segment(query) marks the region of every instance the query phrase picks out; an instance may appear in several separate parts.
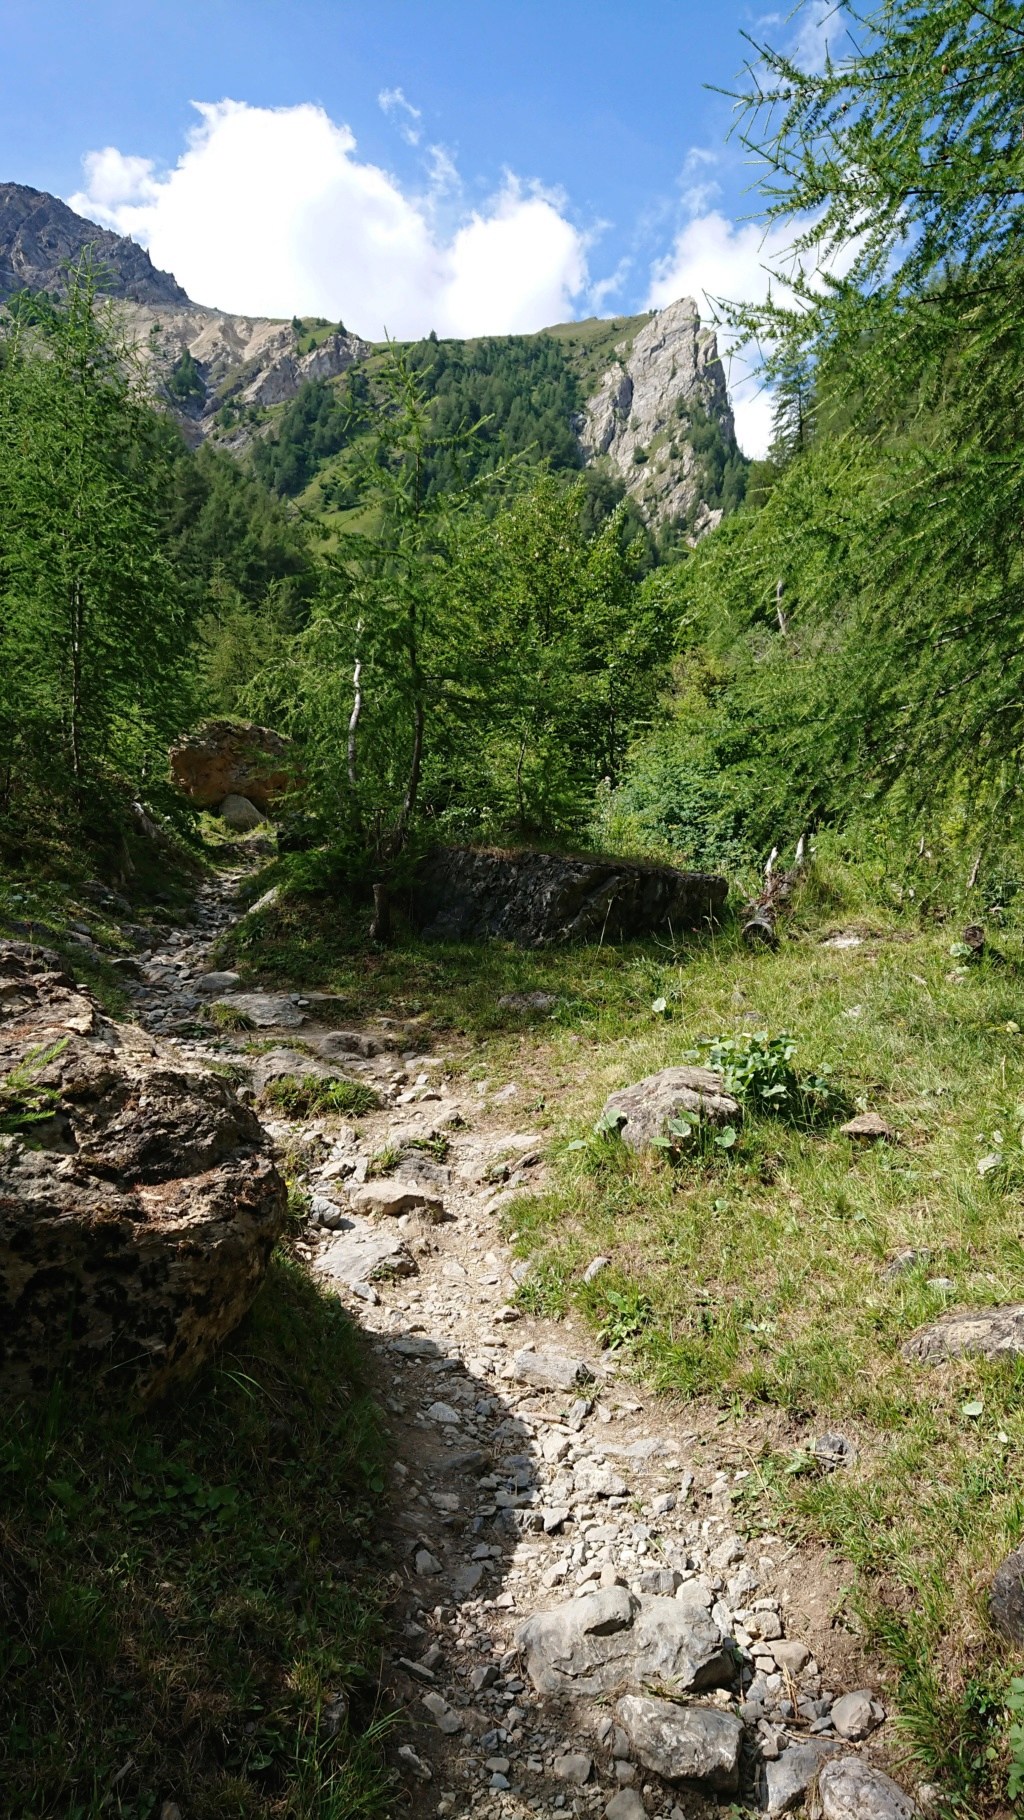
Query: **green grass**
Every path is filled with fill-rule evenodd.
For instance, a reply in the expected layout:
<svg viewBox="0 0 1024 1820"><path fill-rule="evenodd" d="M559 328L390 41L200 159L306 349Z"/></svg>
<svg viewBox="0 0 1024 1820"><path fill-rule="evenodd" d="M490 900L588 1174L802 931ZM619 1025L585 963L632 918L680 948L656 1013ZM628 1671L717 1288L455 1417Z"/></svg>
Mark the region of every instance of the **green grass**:
<svg viewBox="0 0 1024 1820"><path fill-rule="evenodd" d="M379 1741L378 1666L384 1633L387 1564L378 1539L386 1446L378 1414L363 1385L355 1333L336 1300L320 1293L286 1257L277 1258L251 1314L215 1364L161 1408L144 1415L98 1405L86 1392L56 1391L46 1406L5 1408L0 1453L0 1519L4 1564L0 1588L0 1812L14 1820L156 1819L163 1801L175 1800L190 1820L338 1820L386 1812L388 1782Z"/></svg>
<svg viewBox="0 0 1024 1820"><path fill-rule="evenodd" d="M902 1359L902 1341L946 1309L1019 1301L1024 1270L1024 934L1011 923L993 936L1005 959L961 968L954 949L963 918L943 917L936 883L910 897L904 876L832 860L808 877L776 954L745 950L734 927L689 941L555 951L433 947L402 937L386 952L367 948L364 911L341 911L336 900L286 897L277 911L242 923L234 951L239 966L339 991L352 1018L404 1017L444 1040L452 1072L520 1083L519 1114L551 1134L550 1188L506 1210L507 1234L534 1266L518 1298L533 1313L557 1317L573 1309L650 1384L738 1428L753 1465L743 1520L831 1543L856 1569L855 1605L880 1657L892 1666L906 1747L920 1775L941 1779L958 1814L1004 1813L1009 1764L1006 1689L1024 1658L989 1632L985 1598L992 1571L1024 1532L1024 1366L965 1361L930 1370ZM633 1157L616 1138L592 1131L608 1093L717 1039L791 1031L798 1077L824 1075L832 1103L793 1121L750 1106L732 1148ZM859 1146L838 1130L850 1109L882 1112L900 1141ZM841 1429L857 1449L852 1465L823 1477L808 1444L827 1429ZM523 1013L500 1006L503 995L539 989L556 994L551 1010ZM886 1263L908 1247L922 1254L908 1270L886 1277ZM828 932L854 928L860 947L825 948ZM596 1253L613 1261L589 1286L581 1275Z"/></svg>
<svg viewBox="0 0 1024 1820"><path fill-rule="evenodd" d="M379 1108L381 1103L378 1093L365 1083L340 1077L326 1078L312 1073L299 1079L292 1075L282 1075L268 1083L261 1096L262 1105L296 1119L312 1118L330 1113L359 1117Z"/></svg>

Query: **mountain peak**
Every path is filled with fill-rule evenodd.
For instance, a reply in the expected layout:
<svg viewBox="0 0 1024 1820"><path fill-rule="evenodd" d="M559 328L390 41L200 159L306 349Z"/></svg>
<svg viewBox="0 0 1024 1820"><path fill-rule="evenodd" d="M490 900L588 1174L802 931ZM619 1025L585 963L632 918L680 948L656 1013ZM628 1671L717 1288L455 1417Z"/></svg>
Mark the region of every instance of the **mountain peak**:
<svg viewBox="0 0 1024 1820"><path fill-rule="evenodd" d="M189 300L172 275L156 269L145 250L130 240L86 220L50 194L17 183L0 183L0 299L22 290L62 293L67 287L67 270L89 249L98 269L99 287L105 294L148 304L182 304Z"/></svg>

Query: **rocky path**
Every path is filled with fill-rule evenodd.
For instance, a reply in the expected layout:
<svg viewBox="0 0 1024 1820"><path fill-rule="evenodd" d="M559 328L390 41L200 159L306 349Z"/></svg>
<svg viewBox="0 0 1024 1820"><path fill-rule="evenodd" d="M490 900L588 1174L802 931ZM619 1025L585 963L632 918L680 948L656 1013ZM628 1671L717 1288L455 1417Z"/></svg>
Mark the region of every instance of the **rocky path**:
<svg viewBox="0 0 1024 1820"><path fill-rule="evenodd" d="M419 1053L398 1024L346 1030L329 995L239 991L236 976L209 973L208 946L235 916L239 874L224 874L199 892L195 923L141 955L132 989L141 1021L195 1057L237 1067L259 1093L280 1077L347 1077L373 1090L378 1108L359 1117L264 1118L309 1202L299 1251L348 1304L377 1353L381 1394L392 1424L399 1595L388 1692L400 1715L393 1737L405 1811L506 1820L558 1813L622 1820L748 1812L814 1812L830 1820L895 1820L922 1811L880 1769L896 1747L883 1696L853 1634L841 1624L843 1565L762 1532L742 1435L654 1399L571 1326L527 1317L514 1301L525 1274L501 1240L501 1214L512 1198L543 1185L546 1139L531 1129L514 1079L470 1085L446 1072L444 1055Z"/></svg>

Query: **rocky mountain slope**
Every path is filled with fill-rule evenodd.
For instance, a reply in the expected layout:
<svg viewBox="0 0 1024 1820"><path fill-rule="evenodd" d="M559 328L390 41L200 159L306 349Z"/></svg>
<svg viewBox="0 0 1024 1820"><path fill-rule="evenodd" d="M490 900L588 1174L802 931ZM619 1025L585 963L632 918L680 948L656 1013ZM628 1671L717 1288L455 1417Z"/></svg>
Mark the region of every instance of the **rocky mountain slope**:
<svg viewBox="0 0 1024 1820"><path fill-rule="evenodd" d="M698 503L701 480L698 458L686 431L695 416L716 422L727 449L735 449L735 428L714 331L702 327L695 302L685 297L650 317L631 342L618 351L596 394L589 401L579 437L588 462L604 458L651 520L659 522L688 515ZM706 530L722 515L705 511L697 528Z"/></svg>
<svg viewBox="0 0 1024 1820"><path fill-rule="evenodd" d="M101 272L104 292L142 304L165 306L188 303L187 295L172 276L155 268L146 252L132 241L85 220L52 195L19 184L0 183L0 300L22 290L58 293L65 287L67 270L89 249Z"/></svg>
<svg viewBox="0 0 1024 1820"><path fill-rule="evenodd" d="M77 215L59 199L24 185L0 184L0 300L22 290L60 294L70 268L88 250L99 267L102 291L117 302L126 337L194 443L213 433L238 453L258 434L275 433L265 414L293 399L306 381L331 381L372 353L372 344L336 325L240 316L193 302L171 274L157 270L142 247ZM662 311L617 322L570 323L542 332L557 339L586 403L571 425L580 442L582 460L619 478L652 525L680 521L697 537L722 516L720 493L695 445L695 431L711 437L719 463L739 460L724 374L713 331L702 326L694 301L683 298ZM460 344L468 360L473 358L474 342Z"/></svg>

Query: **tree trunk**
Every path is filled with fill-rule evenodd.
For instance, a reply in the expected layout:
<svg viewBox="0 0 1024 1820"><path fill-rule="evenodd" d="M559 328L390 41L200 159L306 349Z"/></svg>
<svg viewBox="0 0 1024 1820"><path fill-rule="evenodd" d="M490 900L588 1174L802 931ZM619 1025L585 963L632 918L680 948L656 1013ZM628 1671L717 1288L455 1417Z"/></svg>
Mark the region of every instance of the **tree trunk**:
<svg viewBox="0 0 1024 1820"><path fill-rule="evenodd" d="M391 940L391 901L389 887L383 883L378 883L373 886L373 895L374 909L369 932L371 940L386 946Z"/></svg>

